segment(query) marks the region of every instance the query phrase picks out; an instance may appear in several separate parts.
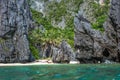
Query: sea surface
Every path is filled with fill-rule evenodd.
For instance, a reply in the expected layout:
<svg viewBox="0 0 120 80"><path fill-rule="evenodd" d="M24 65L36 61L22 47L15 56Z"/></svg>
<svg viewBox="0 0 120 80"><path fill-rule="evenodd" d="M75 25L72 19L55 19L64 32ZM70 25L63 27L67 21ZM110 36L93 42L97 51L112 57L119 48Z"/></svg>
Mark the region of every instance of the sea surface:
<svg viewBox="0 0 120 80"><path fill-rule="evenodd" d="M42 65L26 66L14 66L4 67L0 67L0 80L120 80L120 65L118 64L78 64L74 65L70 64L71 65L67 64L56 64L54 65Z"/></svg>

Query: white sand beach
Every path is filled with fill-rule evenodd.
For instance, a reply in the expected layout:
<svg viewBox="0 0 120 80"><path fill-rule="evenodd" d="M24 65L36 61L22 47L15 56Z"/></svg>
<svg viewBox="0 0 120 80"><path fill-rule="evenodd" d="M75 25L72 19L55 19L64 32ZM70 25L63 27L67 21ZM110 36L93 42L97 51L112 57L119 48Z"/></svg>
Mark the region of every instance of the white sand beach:
<svg viewBox="0 0 120 80"><path fill-rule="evenodd" d="M36 61L28 63L0 63L0 66L25 66L38 65L49 65L56 64L58 63L53 63L52 60L36 60ZM77 61L70 61L69 65L70 64L79 64L79 62Z"/></svg>
<svg viewBox="0 0 120 80"><path fill-rule="evenodd" d="M24 66L37 65L44 65L49 64L47 65L51 64L55 64L50 60L36 60L36 61L28 63L0 63L0 66Z"/></svg>

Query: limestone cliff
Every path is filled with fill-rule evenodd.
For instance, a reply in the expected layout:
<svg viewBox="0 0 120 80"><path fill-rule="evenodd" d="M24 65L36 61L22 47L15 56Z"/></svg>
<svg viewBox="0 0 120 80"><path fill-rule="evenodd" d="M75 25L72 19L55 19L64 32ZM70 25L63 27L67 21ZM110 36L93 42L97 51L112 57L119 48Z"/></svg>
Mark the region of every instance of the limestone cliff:
<svg viewBox="0 0 120 80"><path fill-rule="evenodd" d="M31 53L29 49L29 43L27 37L28 37L27 33L28 35L28 29L31 25L31 15L29 6L27 0L0 0L0 62L23 62L30 61L31 57L32 57Z"/></svg>
<svg viewBox="0 0 120 80"><path fill-rule="evenodd" d="M118 62L120 62L120 44L119 46L120 42L119 38L120 32L119 28L120 26L120 17L119 15L120 11L119 7L120 9L120 1L118 0L111 0L111 5L109 14L108 19L105 23L104 26L105 31L102 33L99 31L97 31L91 28L91 25L88 20L85 19L80 13L76 16L74 20L75 26L75 47L78 51L77 52L76 58L81 62L86 63L90 62L90 61L94 63L98 63L95 61L101 62L105 62L107 60Z"/></svg>
<svg viewBox="0 0 120 80"><path fill-rule="evenodd" d="M72 46L73 49L74 45L74 42L75 44L75 47L80 47L76 45L76 44L80 44L84 51L82 56L76 55L76 57L83 57L83 58L87 57L88 60L90 56L96 58L96 56L100 58L103 55L101 54L104 50L103 46L101 50L101 47L92 35L97 33L92 30L91 31L92 34L89 33L84 30L88 30L88 31L93 28L103 31L104 31L103 26L104 21L106 21L107 17L108 14L107 14L109 7L109 0L102 0L30 0L31 2L31 9L33 16L33 17L36 22L37 23L42 25L43 27L44 25L44 30L38 32L38 29L34 30L31 32L32 36L30 36L32 50L30 50L36 53L34 54L38 56L39 59L39 54L41 57L44 53L44 57L46 57L46 54L50 54L51 56L51 51L52 45L57 46L61 43L62 40L66 40L66 42ZM78 15L77 18L82 18L82 20L81 21L76 19L75 35L75 42L74 41L74 24L73 20L75 16L75 15L80 9L80 15L82 12L83 16L84 17L82 17ZM97 35L101 37L102 36L99 31L98 31ZM83 26L84 24L84 27L80 28L79 27ZM104 3L105 4L103 6L102 3ZM87 20L85 19L86 17L87 19ZM99 2L99 1L100 1L100 5ZM41 46L43 45L44 47ZM79 49L78 52L80 51ZM60 22L60 26L59 24ZM88 42L89 40L89 44ZM94 56L93 54L94 52ZM58 28L59 27L61 28ZM42 44L43 43L45 44ZM88 54L89 53L91 54Z"/></svg>

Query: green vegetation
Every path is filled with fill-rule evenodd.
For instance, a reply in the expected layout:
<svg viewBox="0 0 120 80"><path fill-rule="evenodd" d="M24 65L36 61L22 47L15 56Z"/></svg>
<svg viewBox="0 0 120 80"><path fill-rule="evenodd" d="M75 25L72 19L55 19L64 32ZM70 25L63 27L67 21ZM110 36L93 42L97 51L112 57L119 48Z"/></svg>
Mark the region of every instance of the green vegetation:
<svg viewBox="0 0 120 80"><path fill-rule="evenodd" d="M40 29L36 29L31 31L30 34L30 39L31 43L40 43L41 41L42 44L51 43L55 45L57 45L64 39L68 41L68 43L69 43L73 46L74 31L73 18L70 20L68 21L71 21L66 23L70 25L67 25L71 27L65 27L67 28L63 29L57 27L51 26L53 25L49 22L51 21L49 21L45 18L41 17L40 13L34 10L31 10L33 15L33 17L36 22L36 23L40 24L44 26L45 30L43 31Z"/></svg>
<svg viewBox="0 0 120 80"><path fill-rule="evenodd" d="M30 44L30 49L35 59L39 59L39 53L38 48L37 50L35 46L32 45L34 44Z"/></svg>
<svg viewBox="0 0 120 80"><path fill-rule="evenodd" d="M34 10L30 10L32 11L33 19L37 22L35 23L40 24L44 26L45 30L37 29L35 29L29 32L29 38L30 44L30 48L35 58L38 59L39 53L38 49L36 49L35 45L37 44L41 44L41 46L43 46L47 44L48 43L58 46L62 40L66 40L73 48L74 44L74 29L73 20L73 16L69 21L68 19L67 23L69 27L67 27L64 29L63 29L53 26L52 25L49 20L48 21L45 17L43 18L40 13Z"/></svg>
<svg viewBox="0 0 120 80"><path fill-rule="evenodd" d="M61 2L59 3L55 1L48 2L50 3L47 5L48 12L47 10L47 15L48 13L47 20L48 18L51 22L53 20L58 21L58 22L62 20L62 16L64 16L66 20L72 19L71 18L72 12L73 12L77 13L79 9L79 5L84 2L82 1L84 0L61 0Z"/></svg>
<svg viewBox="0 0 120 80"><path fill-rule="evenodd" d="M0 43L3 43L5 40L1 38L0 39Z"/></svg>
<svg viewBox="0 0 120 80"><path fill-rule="evenodd" d="M94 2L93 2L90 4L93 9L94 9L93 12L94 16L96 19L96 21L92 23L93 28L101 31L104 31L103 27L103 23L106 21L108 13L109 7L109 3L110 1L109 0L105 0L105 4L101 6L101 5Z"/></svg>
<svg viewBox="0 0 120 80"><path fill-rule="evenodd" d="M37 45L39 44L40 46L44 46L49 43L54 45L57 46L59 45L62 40L66 40L73 48L74 46L74 20L73 22L74 16L71 15L75 15L78 12L80 4L83 3L83 0L61 0L61 2L59 3L54 1L47 3L46 7L47 7L46 15L47 16L43 17L43 14L32 9L31 10L33 18L37 25L42 25L44 26L44 30L40 29L41 28L36 28L33 30L29 32L29 38L30 44L30 48L33 54L36 59L39 59L39 51L36 46ZM105 5L103 6L101 6L93 1L93 2L90 3L90 4L93 9L93 14L96 19L96 21L92 23L93 28L101 31L104 31L103 26L103 24L107 17L107 14L109 6L108 3L109 5L109 0L106 0ZM66 27L63 29L57 27L59 26L55 25L53 27L52 21L55 21L55 24L58 24L62 19L63 16L65 19L65 21Z"/></svg>
<svg viewBox="0 0 120 80"><path fill-rule="evenodd" d="M37 44L41 44L41 46L43 46L47 44L48 43L53 44L57 46L59 45L62 40L66 40L73 48L74 46L74 25L73 21L74 17L72 15L73 13L71 12L77 13L79 9L79 5L84 1L82 0L61 0L61 2L59 3L55 1L53 1L49 2L46 6L47 7L47 11L45 12L47 12L45 17L43 17L43 14L32 9L31 9L33 17L33 18L37 24L40 24L44 26L45 30L43 31L39 29L36 29L29 32L30 48L33 53L34 51L34 54L38 54L40 52L36 49L35 45ZM55 20L56 24L59 23L62 19L62 17L64 17L66 22L65 21L66 27L63 29L59 28L56 26L58 25L54 26L50 23Z"/></svg>

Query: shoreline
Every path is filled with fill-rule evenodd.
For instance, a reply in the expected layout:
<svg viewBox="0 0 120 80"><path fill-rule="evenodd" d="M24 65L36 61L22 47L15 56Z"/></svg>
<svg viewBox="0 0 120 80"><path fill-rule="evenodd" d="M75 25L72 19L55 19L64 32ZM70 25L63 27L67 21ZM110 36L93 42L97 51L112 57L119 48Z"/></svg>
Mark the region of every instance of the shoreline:
<svg viewBox="0 0 120 80"><path fill-rule="evenodd" d="M0 67L4 67L15 66L28 66L41 65L58 65L65 64L66 65L73 64L73 65L77 64L80 65L78 64L83 65L79 63L76 61L72 61L68 64L62 63L53 63L52 60L37 60L33 62L23 63L0 63ZM104 65L108 65L115 64L120 65L119 63L111 63L105 64L107 63L102 63L98 64L100 63L96 64L90 64L89 62L89 65L99 65L103 64ZM82 64L85 65L87 64Z"/></svg>
<svg viewBox="0 0 120 80"><path fill-rule="evenodd" d="M0 67L5 66L26 66L39 65L58 65L63 63L53 63L52 60L37 60L33 62L23 63L0 63ZM79 64L79 63L75 61L72 61L68 64Z"/></svg>
<svg viewBox="0 0 120 80"><path fill-rule="evenodd" d="M105 63L99 64L69 64L71 63L67 64L64 64L60 63L62 64L56 63L46 63L36 62L33 62L29 63L0 63L0 67L8 67L21 66L35 66L40 65L38 66L42 65L40 66L45 65L75 65L88 66L88 65L95 66L103 65L104 66L108 65L113 66L117 65L120 66L120 64L119 63L109 64L103 64Z"/></svg>
<svg viewBox="0 0 120 80"><path fill-rule="evenodd" d="M39 65L44 65L48 64L46 65L56 64L54 63L50 60L37 60L33 62L23 63L0 63L0 67L3 66L26 66Z"/></svg>
<svg viewBox="0 0 120 80"><path fill-rule="evenodd" d="M49 63L41 63L37 62L33 62L31 63L0 63L0 67L7 66L26 66L39 65L53 65ZM54 64L54 63L53 62L53 64Z"/></svg>

